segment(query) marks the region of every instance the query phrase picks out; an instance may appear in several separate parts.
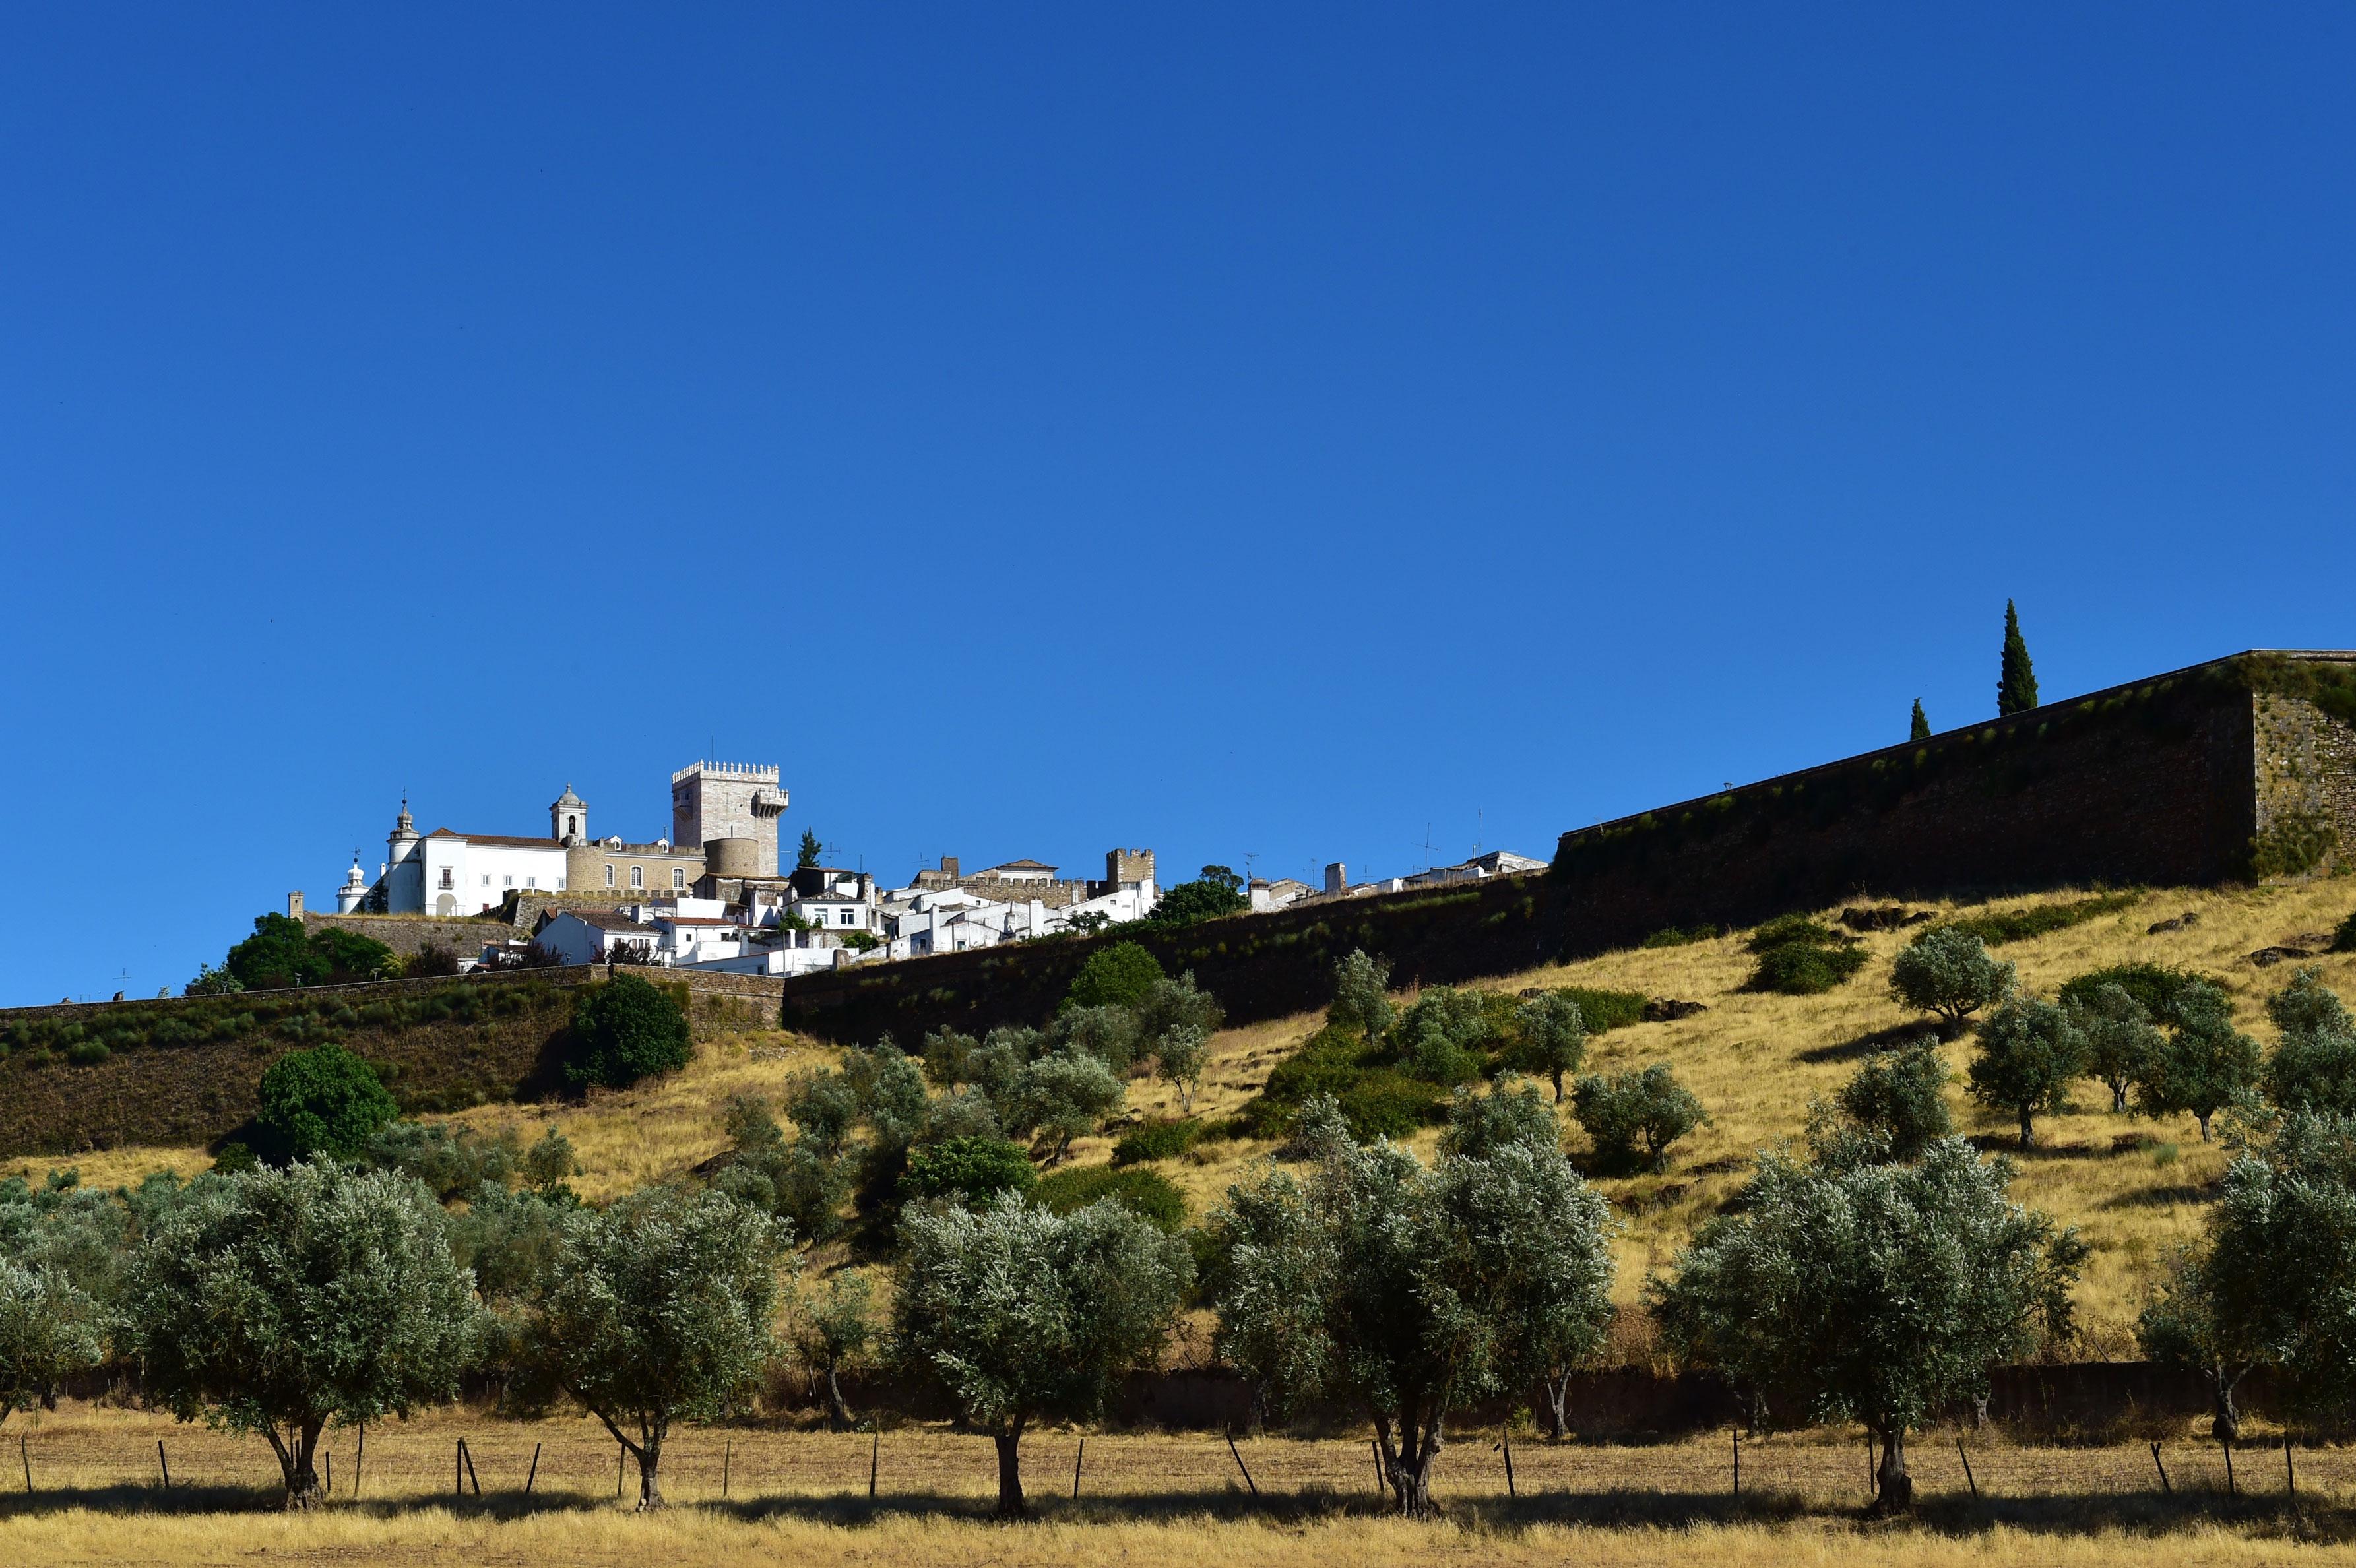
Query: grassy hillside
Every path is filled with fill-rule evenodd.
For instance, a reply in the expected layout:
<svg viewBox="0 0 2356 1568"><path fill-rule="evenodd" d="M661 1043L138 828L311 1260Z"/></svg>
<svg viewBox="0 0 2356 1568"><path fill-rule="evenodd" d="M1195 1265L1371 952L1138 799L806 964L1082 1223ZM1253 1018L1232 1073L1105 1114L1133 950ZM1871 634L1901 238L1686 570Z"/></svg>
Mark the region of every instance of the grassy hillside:
<svg viewBox="0 0 2356 1568"><path fill-rule="evenodd" d="M1830 1094L1876 1045L1917 1020L1887 995L1889 963L1912 931L1865 934L1866 964L1851 981L1825 995L1799 998L1743 991L1753 965L1739 933L1676 947L1636 949L1481 983L1494 990L1570 984L1702 1002L1708 1010L1675 1022L1631 1024L1596 1039L1589 1068L1609 1072L1665 1060L1706 1104L1714 1120L1676 1147L1665 1172L1601 1180L1628 1227L1619 1243L1621 1299L1634 1302L1648 1271L1667 1265L1680 1244L1740 1186L1754 1152L1801 1134L1811 1099ZM2190 1116L2141 1121L2108 1112L2106 1092L2085 1081L2070 1113L2040 1124L2044 1146L2022 1158L2016 1195L2079 1227L2094 1250L2080 1294L2091 1356L2132 1355L2132 1319L2174 1246L2195 1236L2226 1156L2220 1145L2203 1145ZM2242 1027L2271 1045L2263 1000L2289 979L2293 966L2254 967L2246 955L2275 944L2318 945L2356 903L2356 885L2329 880L2257 889L2151 892L2085 923L2003 944L2028 986L2045 995L2087 969L2141 960L2202 970L2230 985ZM483 1105L455 1118L479 1126L517 1125L528 1139L552 1121L582 1153L586 1193L600 1197L687 1169L724 1149L720 1106L735 1092L779 1093L794 1073L830 1063L832 1051L774 1031L716 1034L700 1042L695 1063L670 1080L580 1104ZM1221 1032L1194 1114L1212 1121L1235 1115L1323 1019L1304 1015ZM1276 1145L1240 1137L1205 1143L1158 1167L1185 1190L1198 1216ZM1966 1038L1945 1047L1957 1125L1995 1149L2009 1147L2011 1124L1965 1099L1960 1082L1973 1047ZM189 1169L203 1163L188 1151L122 1149L79 1161L86 1180L113 1182L161 1166ZM1178 1115L1170 1089L1141 1080L1130 1085L1132 1115ZM2356 1001L2356 954L2317 958L2328 983ZM1934 905L1942 916L2050 906L2085 895L2060 893L1970 910ZM1111 1157L1110 1136L1076 1145L1075 1164L1101 1164ZM2189 912L2197 922L2157 935L2147 927ZM1571 1147L1583 1140L1565 1116ZM1433 1133L1411 1140L1428 1152ZM1641 1335L1622 1346L1641 1355Z"/></svg>

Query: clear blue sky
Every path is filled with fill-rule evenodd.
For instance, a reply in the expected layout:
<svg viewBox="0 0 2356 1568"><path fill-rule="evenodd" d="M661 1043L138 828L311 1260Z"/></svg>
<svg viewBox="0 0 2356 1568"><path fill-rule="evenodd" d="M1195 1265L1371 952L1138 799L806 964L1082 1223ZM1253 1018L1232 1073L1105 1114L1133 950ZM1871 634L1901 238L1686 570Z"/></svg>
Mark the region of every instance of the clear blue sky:
<svg viewBox="0 0 2356 1568"><path fill-rule="evenodd" d="M372 871L404 785L423 827L529 834L569 780L605 830L663 833L669 772L704 753L781 763L800 827L894 880L939 852L1093 867L1114 843L1294 876L1334 859L1378 874L1498 845L1543 855L1561 829L1901 739L1916 695L1943 730L1991 713L2003 602L2016 596L2049 699L2246 646L2350 645L2356 482L2356 14L2332 6L713 7L16 6L0 16L0 518L8 565L0 875L20 917L0 955L0 1003L177 987L295 886L327 898L357 844Z"/></svg>

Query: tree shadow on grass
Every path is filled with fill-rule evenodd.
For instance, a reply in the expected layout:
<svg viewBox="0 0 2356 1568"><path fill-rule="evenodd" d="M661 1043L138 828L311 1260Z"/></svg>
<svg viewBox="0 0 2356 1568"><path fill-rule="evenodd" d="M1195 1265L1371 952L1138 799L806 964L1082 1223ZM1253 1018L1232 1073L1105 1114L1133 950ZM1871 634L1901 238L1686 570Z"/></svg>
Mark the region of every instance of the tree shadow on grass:
<svg viewBox="0 0 2356 1568"><path fill-rule="evenodd" d="M1898 1049L1922 1038L1939 1040L1939 1030L1924 1022L1916 1021L1878 1029L1840 1042L1812 1048L1797 1054L1800 1061L1814 1064L1856 1061Z"/></svg>

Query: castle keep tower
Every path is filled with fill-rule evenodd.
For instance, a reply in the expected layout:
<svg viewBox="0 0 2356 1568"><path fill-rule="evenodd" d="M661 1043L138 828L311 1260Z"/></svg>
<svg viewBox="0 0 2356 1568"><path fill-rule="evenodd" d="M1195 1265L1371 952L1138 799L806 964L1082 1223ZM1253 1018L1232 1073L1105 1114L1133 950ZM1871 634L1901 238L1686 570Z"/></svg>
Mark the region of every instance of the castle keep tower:
<svg viewBox="0 0 2356 1568"><path fill-rule="evenodd" d="M684 848L701 848L719 839L741 838L754 840L755 876L776 877L779 861L779 817L787 809L789 795L779 784L780 770L776 765L713 763L705 760L675 773L672 781L673 842ZM743 854L740 847L731 858Z"/></svg>

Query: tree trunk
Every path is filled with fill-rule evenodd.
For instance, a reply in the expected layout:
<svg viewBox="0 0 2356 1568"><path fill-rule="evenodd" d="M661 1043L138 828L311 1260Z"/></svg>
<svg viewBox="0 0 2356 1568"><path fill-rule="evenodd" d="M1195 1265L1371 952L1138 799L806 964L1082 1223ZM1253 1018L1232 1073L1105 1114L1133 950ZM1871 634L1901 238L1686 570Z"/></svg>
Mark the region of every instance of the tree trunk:
<svg viewBox="0 0 2356 1568"><path fill-rule="evenodd" d="M1558 1378L1547 1380L1546 1389L1550 1409L1551 1424L1550 1439L1558 1442L1567 1435L1566 1406L1569 1383L1573 1374L1567 1370Z"/></svg>
<svg viewBox="0 0 2356 1568"><path fill-rule="evenodd" d="M826 1391L828 1419L830 1431L849 1431L853 1424L841 1391L835 1368L830 1364L826 1373Z"/></svg>
<svg viewBox="0 0 2356 1568"><path fill-rule="evenodd" d="M2201 1138L2204 1143L2210 1141L2210 1115L2197 1115L2196 1118Z"/></svg>
<svg viewBox="0 0 2356 1568"><path fill-rule="evenodd" d="M2123 1080L2110 1084L2114 1095L2113 1110L2115 1114L2125 1113L2127 1109L2127 1087Z"/></svg>
<svg viewBox="0 0 2356 1568"><path fill-rule="evenodd" d="M1405 1517L1422 1519L1433 1518L1438 1512L1430 1495L1431 1475L1445 1442L1438 1414L1419 1424L1412 1409L1402 1413L1398 1447L1394 1448L1389 1420L1378 1417L1376 1425L1386 1474L1398 1509Z"/></svg>
<svg viewBox="0 0 2356 1568"><path fill-rule="evenodd" d="M1880 1429L1882 1452L1877 1477L1878 1494L1869 1511L1878 1517L1910 1511L1912 1507L1912 1479L1907 1468L1904 1445L1905 1428L1901 1426Z"/></svg>
<svg viewBox="0 0 2356 1568"><path fill-rule="evenodd" d="M284 1508L289 1511L305 1511L323 1505L324 1494L316 1467L316 1446L325 1418L311 1418L290 1424L284 1437L273 1424L265 1426L264 1433L281 1464L284 1489Z"/></svg>
<svg viewBox="0 0 2356 1568"><path fill-rule="evenodd" d="M1023 1517L1027 1510L1020 1476L1019 1445L1021 1435L1018 1430L993 1434L998 1463L999 1483L998 1517L1010 1519Z"/></svg>
<svg viewBox="0 0 2356 1568"><path fill-rule="evenodd" d="M1558 1105L1564 1099L1564 1087L1561 1069L1553 1069L1551 1074L1555 1101Z"/></svg>
<svg viewBox="0 0 2356 1568"><path fill-rule="evenodd" d="M2027 1150L2033 1147L2034 1137L2032 1110L2025 1105L2020 1109L2019 1121L2019 1141L2020 1149Z"/></svg>
<svg viewBox="0 0 2356 1568"><path fill-rule="evenodd" d="M637 1507L639 1512L659 1509L666 1506L660 1488L659 1475L660 1454L666 1428L659 1423L646 1430L645 1440L637 1450L641 1481L641 1493Z"/></svg>
<svg viewBox="0 0 2356 1568"><path fill-rule="evenodd" d="M2211 1426L2212 1436L2222 1443L2230 1444L2239 1439L2239 1416L2235 1398L2235 1390L2242 1371L2217 1367L2205 1374L2211 1389L2214 1406Z"/></svg>

